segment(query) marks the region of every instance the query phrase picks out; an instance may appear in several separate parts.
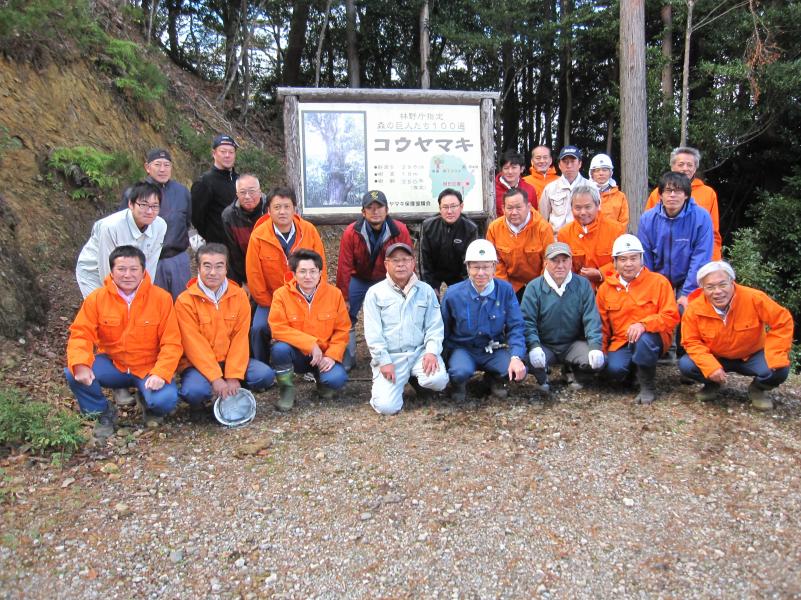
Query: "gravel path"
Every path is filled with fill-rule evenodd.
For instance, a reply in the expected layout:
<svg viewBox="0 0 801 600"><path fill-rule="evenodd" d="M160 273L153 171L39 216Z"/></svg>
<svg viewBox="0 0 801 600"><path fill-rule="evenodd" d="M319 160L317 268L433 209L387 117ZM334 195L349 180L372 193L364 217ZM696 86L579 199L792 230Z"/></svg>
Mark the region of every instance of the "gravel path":
<svg viewBox="0 0 801 600"><path fill-rule="evenodd" d="M4 461L5 487L16 492L3 507L0 553L0 590L8 598L381 597L562 597L792 597L801 595L801 502L799 397L788 388L776 395L781 404L771 416L754 413L745 402L743 378L718 403L703 406L690 399L690 386L668 392L667 367L660 371L663 396L651 409L630 405L632 395L608 390L558 392L559 401L539 403L527 385L516 389L508 401L480 400L459 407L445 400L425 405L412 401L401 415L382 419L366 405L367 382L356 382L348 388L353 398L322 404L311 398L312 384L302 383L299 408L286 416L272 410L276 390L259 395L259 415L251 427L227 431L209 422L192 422L184 411L159 431L130 428L106 447L89 449L61 470L13 455Z"/></svg>

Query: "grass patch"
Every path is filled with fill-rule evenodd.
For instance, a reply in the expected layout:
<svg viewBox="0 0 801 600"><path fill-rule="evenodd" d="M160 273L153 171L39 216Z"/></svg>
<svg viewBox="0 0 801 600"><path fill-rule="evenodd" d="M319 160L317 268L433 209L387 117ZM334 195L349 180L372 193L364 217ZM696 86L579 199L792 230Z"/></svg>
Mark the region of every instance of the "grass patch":
<svg viewBox="0 0 801 600"><path fill-rule="evenodd" d="M2 388L0 392L0 445L15 447L26 445L34 452L42 454L57 452L59 462L78 450L87 440L84 431L85 419L76 413L25 397L17 390Z"/></svg>
<svg viewBox="0 0 801 600"><path fill-rule="evenodd" d="M121 181L130 182L140 179L145 175L142 166L129 154L122 152L116 152L109 154L88 146L78 146L70 148L58 148L53 151L48 159L48 166L61 173L76 188L69 193L75 199L96 197L104 193L112 192L120 185Z"/></svg>

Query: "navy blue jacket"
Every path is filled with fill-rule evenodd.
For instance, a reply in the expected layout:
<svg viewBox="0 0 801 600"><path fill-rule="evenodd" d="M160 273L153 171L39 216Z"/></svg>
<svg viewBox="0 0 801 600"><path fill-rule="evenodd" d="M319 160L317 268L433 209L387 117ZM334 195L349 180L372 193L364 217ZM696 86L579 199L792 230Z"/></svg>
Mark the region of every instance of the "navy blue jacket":
<svg viewBox="0 0 801 600"><path fill-rule="evenodd" d="M448 287L441 303L441 310L445 328L444 341L444 351L450 351L459 347L483 349L492 341L508 344L511 355L525 359L525 341L523 331L523 319L513 287L508 282L494 278L495 287L492 293L484 297L479 296L469 279Z"/></svg>
<svg viewBox="0 0 801 600"><path fill-rule="evenodd" d="M146 180L160 188L162 193L161 205L159 215L168 223L160 258L168 258L184 252L189 246L189 239L188 234L191 223L192 210L190 193L186 186L171 179L165 184L160 184L148 176ZM123 193L120 205L120 209L128 208L130 191L130 186Z"/></svg>
<svg viewBox="0 0 801 600"><path fill-rule="evenodd" d="M696 276L698 269L712 259L714 236L712 221L708 211L698 206L691 197L675 218L668 217L661 202L641 216L637 236L642 243L644 250L643 262L647 268L664 276L668 279L675 290L680 290L680 296L687 296L697 288Z"/></svg>

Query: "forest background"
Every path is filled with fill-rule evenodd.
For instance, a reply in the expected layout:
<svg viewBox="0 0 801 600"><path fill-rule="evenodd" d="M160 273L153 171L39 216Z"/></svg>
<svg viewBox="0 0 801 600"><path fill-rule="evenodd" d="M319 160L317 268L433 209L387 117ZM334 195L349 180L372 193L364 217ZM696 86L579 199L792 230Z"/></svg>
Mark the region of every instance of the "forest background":
<svg viewBox="0 0 801 600"><path fill-rule="evenodd" d="M500 1L489 3L470 0L396 2L385 0L259 0L8 0L0 1L0 52L9 61L41 68L90 59L98 77L107 82L122 103L187 154L183 173L191 179L208 166L208 143L213 127L176 109L176 80L164 66L165 58L214 90L211 109L246 140L237 167L261 173L266 187L283 180L282 122L275 89L280 86L406 88L501 91L497 113L496 150L517 149L527 156L534 145L545 144L556 150L569 143L584 149L584 173L593 154L606 151L615 159L617 181L627 166L620 161L620 2L578 0ZM801 226L796 214L801 190L801 44L801 2L773 0L646 0L644 24L647 104L647 163L650 186L668 169L668 152L682 141L682 96L687 95L686 143L701 149L700 175L719 192L723 240L743 282L763 288L801 316ZM74 199L112 199L138 173L141 149L103 148L102 144L55 148L43 161L42 172L55 171ZM16 150L19 139L0 122L0 153ZM16 335L22 322L4 324L3 334ZM26 322L43 318L30 305Z"/></svg>

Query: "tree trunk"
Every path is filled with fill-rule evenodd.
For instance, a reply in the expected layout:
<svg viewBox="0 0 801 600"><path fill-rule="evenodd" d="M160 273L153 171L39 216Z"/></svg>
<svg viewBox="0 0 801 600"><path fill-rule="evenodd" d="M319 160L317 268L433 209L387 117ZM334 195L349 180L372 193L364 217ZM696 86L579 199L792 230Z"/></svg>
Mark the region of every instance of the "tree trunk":
<svg viewBox="0 0 801 600"><path fill-rule="evenodd" d="M630 228L635 234L647 195L647 158L648 154L645 53L645 13L644 0L627 0L620 3L620 91L621 135L621 153L622 189L627 193L630 212Z"/></svg>
<svg viewBox="0 0 801 600"><path fill-rule="evenodd" d="M147 27L146 38L146 42L149 46L153 36L153 24L157 10L158 4L158 0L152 0L148 14Z"/></svg>
<svg viewBox="0 0 801 600"><path fill-rule="evenodd" d="M690 50L692 30L692 19L695 0L686 0L687 6L687 20L685 34L684 58L682 78L682 93L681 116L680 146L686 146L688 134L689 106L689 84Z"/></svg>
<svg viewBox="0 0 801 600"><path fill-rule="evenodd" d="M552 124L554 117L553 71L552 67L556 53L555 38L553 34L549 34L543 40L543 60L540 80L538 84L538 94L542 108L544 126L544 138L539 136L537 142L543 143L553 150L554 141ZM546 22L556 22L556 0L546 0L543 17Z"/></svg>
<svg viewBox="0 0 801 600"><path fill-rule="evenodd" d="M668 2L661 7L660 15L663 27L662 40L662 51L663 63L661 79L661 88L664 106L666 111L672 111L673 107L673 93L672 56L673 52L672 39L673 28L672 23L672 5Z"/></svg>
<svg viewBox="0 0 801 600"><path fill-rule="evenodd" d="M319 35L319 40L315 60L315 87L319 87L320 83L321 62L322 56L322 51L330 17L331 0L327 0L325 11L324 22Z"/></svg>
<svg viewBox="0 0 801 600"><path fill-rule="evenodd" d="M430 58L430 44L429 23L430 19L429 10L429 0L424 0L421 8L419 28L420 42L420 55L421 77L420 87L423 89L430 89L430 84L429 60Z"/></svg>
<svg viewBox="0 0 801 600"><path fill-rule="evenodd" d="M309 0L301 0L294 2L285 56L283 79L284 85L291 86L298 86L300 83L300 67L303 50L306 43L306 38L307 26L311 4Z"/></svg>
<svg viewBox="0 0 801 600"><path fill-rule="evenodd" d="M236 85L239 78L239 69L245 47L248 41L241 31L248 31L247 22L248 0L242 0L238 11L230 10L225 31L226 41L226 70L223 89L218 99L218 103L224 101L232 89L236 90ZM228 5L233 8L233 1ZM241 38L241 52L239 42Z"/></svg>
<svg viewBox="0 0 801 600"><path fill-rule="evenodd" d="M559 74L560 105L558 141L560 147L570 144L571 134L572 106L572 24L573 0L560 0L560 69Z"/></svg>
<svg viewBox="0 0 801 600"><path fill-rule="evenodd" d="M502 44L501 52L504 77L503 82L502 129L503 133L501 149L504 151L508 149L518 150L519 140L518 141L520 114L516 82L516 71L514 61L514 47L512 41L507 41Z"/></svg>
<svg viewBox="0 0 801 600"><path fill-rule="evenodd" d="M356 27L356 13L355 0L345 0L346 10L346 24L347 52L349 79L350 88L360 88L360 64L357 44Z"/></svg>

